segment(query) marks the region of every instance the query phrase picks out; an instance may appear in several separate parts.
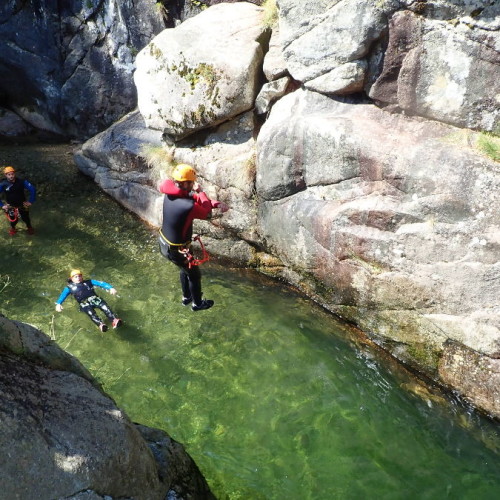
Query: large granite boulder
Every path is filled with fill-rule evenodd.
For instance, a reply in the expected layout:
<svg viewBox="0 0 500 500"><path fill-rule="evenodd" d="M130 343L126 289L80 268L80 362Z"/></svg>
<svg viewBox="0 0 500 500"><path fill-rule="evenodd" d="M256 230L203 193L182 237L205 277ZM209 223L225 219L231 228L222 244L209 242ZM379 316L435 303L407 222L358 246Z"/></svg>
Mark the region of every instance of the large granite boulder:
<svg viewBox="0 0 500 500"><path fill-rule="evenodd" d="M4 139L22 137L26 137L34 132L33 128L27 124L18 114L6 109L0 108L0 139Z"/></svg>
<svg viewBox="0 0 500 500"><path fill-rule="evenodd" d="M342 103L308 91L298 91L283 98L275 104L258 137L256 188L260 199L258 228L269 252L280 257L289 270L286 277L314 296L329 309L356 323L399 358L437 377L437 360L447 341L452 340L492 359L500 352L498 299L500 295L500 267L498 261L500 246L500 175L497 164L472 147L477 137L471 132L463 136L459 129L442 124L385 113L372 105L355 105Z"/></svg>
<svg viewBox="0 0 500 500"><path fill-rule="evenodd" d="M280 33L282 53L291 76L302 83L305 88L327 94L353 94L365 89L376 102L383 106L391 105L393 109L459 126L489 131L498 131L500 121L500 80L498 76L500 61L500 4L491 0L471 0L414 2L409 0L375 2L371 0L347 0L308 2L297 0L279 0ZM386 48L387 31L390 40Z"/></svg>
<svg viewBox="0 0 500 500"><path fill-rule="evenodd" d="M3 452L0 461L0 480L3 498L35 498L40 499L67 498L82 499L127 498L161 500L168 497L172 499L191 498L200 500L213 498L205 481L194 463L181 446L173 441L162 431L135 425L129 419L102 390L87 370L73 357L62 350L43 333L31 326L0 316L0 415L1 419L0 442Z"/></svg>
<svg viewBox="0 0 500 500"><path fill-rule="evenodd" d="M182 0L177 0L180 10L180 20L184 21L199 14L209 7L217 4L224 3L231 3L246 2L251 3L257 5L262 5L265 0L192 0L188 1Z"/></svg>
<svg viewBox="0 0 500 500"><path fill-rule="evenodd" d="M118 2L110 0L73 0L66 2L20 2L11 0L0 3L0 69L2 76L0 83L0 95L2 102L34 127L68 137L88 138L104 129L136 106L136 91L132 78L135 54L166 26L164 18L153 1L145 0Z"/></svg>
<svg viewBox="0 0 500 500"><path fill-rule="evenodd" d="M75 153L75 161L79 169L94 180L105 191L143 219L157 226L161 223L162 202L149 169L142 155L144 146L162 148L161 132L147 128L142 117L138 112L134 111L123 118L105 131L85 142Z"/></svg>
<svg viewBox="0 0 500 500"><path fill-rule="evenodd" d="M354 93L362 89L367 68L367 57L374 42L380 38L387 25L387 17L401 5L398 0L389 0L381 2L358 0L304 2L300 0L279 0L280 35L284 58L289 72L293 78L304 83L306 88L329 94Z"/></svg>
<svg viewBox="0 0 500 500"><path fill-rule="evenodd" d="M257 87L262 70L264 51L270 35L262 22L262 9L250 3L223 3L209 8L175 28L165 30L152 40L138 55L136 60L137 68L134 77L138 92L138 107L148 127L162 131L176 141L198 130L216 125L252 108L258 91Z"/></svg>
<svg viewBox="0 0 500 500"><path fill-rule="evenodd" d="M423 116L462 127L493 131L500 129L500 3L486 8L475 18L468 17L453 24L444 21L430 20L408 11L398 12L390 21L389 43L385 56L383 71L369 91L370 97L384 105L392 105L409 114Z"/></svg>

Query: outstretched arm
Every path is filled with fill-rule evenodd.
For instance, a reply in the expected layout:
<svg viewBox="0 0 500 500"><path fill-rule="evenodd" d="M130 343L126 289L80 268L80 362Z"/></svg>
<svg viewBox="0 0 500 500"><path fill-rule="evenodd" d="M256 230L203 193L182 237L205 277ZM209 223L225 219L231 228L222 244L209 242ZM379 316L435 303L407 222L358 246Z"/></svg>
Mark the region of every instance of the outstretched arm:
<svg viewBox="0 0 500 500"><path fill-rule="evenodd" d="M220 201L214 200L210 200L199 184L195 183L193 190L196 192L193 194L193 198L195 201L195 205L193 208L194 218L202 219L206 219L211 212L212 208L217 208L221 210L222 213L226 212L229 208L225 203Z"/></svg>
<svg viewBox="0 0 500 500"><path fill-rule="evenodd" d="M65 287L61 293L59 297L56 302L56 310L57 312L61 312L63 308L62 305L62 304L67 297L70 293L70 289L67 287Z"/></svg>
<svg viewBox="0 0 500 500"><path fill-rule="evenodd" d="M106 282L94 280L91 280L91 283L95 286L97 286L109 291L110 294L115 295L117 292L115 288L110 284Z"/></svg>
<svg viewBox="0 0 500 500"><path fill-rule="evenodd" d="M204 220L209 216L212 210L212 202L205 193L202 191L192 195L195 202L193 206L192 213L194 219L200 219Z"/></svg>

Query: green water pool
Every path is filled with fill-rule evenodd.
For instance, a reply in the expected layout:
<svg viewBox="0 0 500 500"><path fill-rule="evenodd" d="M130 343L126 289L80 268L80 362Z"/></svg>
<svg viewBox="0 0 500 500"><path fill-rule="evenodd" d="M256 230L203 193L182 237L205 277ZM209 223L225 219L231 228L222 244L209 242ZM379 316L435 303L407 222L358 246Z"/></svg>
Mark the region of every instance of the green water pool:
<svg viewBox="0 0 500 500"><path fill-rule="evenodd" d="M30 237L22 230L14 237L8 237L6 218L0 224L1 265L0 286L0 312L13 319L31 323L53 337L64 348L79 358L102 383L106 390L134 421L160 428L185 445L219 499L495 499L500 497L500 439L498 425L477 415L450 398L437 397L421 387L413 377L380 352L359 340L353 330L288 288L253 273L211 263L203 265L205 297L215 300L215 308L195 313L181 305L177 270L158 253L155 232L122 208L76 170L68 146L0 146L1 163L17 166L38 188L39 198L31 213L37 235ZM87 277L110 282L118 291L118 296L100 293L124 320L123 328L100 333L69 298L62 313L55 313L54 303L65 284L70 268L80 267Z"/></svg>

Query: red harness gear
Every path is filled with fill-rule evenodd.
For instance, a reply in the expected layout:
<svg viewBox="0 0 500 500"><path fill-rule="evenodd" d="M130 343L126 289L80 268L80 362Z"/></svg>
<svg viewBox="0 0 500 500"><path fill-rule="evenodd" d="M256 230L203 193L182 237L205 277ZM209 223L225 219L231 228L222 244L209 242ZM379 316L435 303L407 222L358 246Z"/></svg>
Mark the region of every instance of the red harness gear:
<svg viewBox="0 0 500 500"><path fill-rule="evenodd" d="M18 208L12 207L5 211L5 214L10 223L18 221L19 216L19 212Z"/></svg>
<svg viewBox="0 0 500 500"><path fill-rule="evenodd" d="M188 268L190 269L194 266L200 265L210 260L210 256L203 243L199 235L193 238L193 241L199 241L202 252L202 259L196 259L192 253L189 247L182 250L179 249L179 252L184 254L188 262Z"/></svg>

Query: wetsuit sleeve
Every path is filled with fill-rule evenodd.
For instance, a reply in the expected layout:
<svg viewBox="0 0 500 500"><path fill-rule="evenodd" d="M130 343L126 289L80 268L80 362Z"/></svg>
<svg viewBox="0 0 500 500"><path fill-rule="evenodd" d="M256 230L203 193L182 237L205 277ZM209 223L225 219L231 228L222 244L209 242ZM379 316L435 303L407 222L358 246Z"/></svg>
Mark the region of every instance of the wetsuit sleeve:
<svg viewBox="0 0 500 500"><path fill-rule="evenodd" d="M34 203L36 198L36 190L34 186L29 182L26 180L24 180L24 188L29 191L29 197L28 201L31 203Z"/></svg>
<svg viewBox="0 0 500 500"><path fill-rule="evenodd" d="M220 206L221 202L216 200L212 200L208 199L208 196L203 192L194 195L194 198L197 203L199 203L198 200L201 194L202 195L207 199L211 206L211 208L216 208Z"/></svg>
<svg viewBox="0 0 500 500"><path fill-rule="evenodd" d="M95 280L90 280L92 284L92 285L100 287L105 289L108 290L112 289L113 287L112 285L106 282L99 281Z"/></svg>
<svg viewBox="0 0 500 500"><path fill-rule="evenodd" d="M5 186L4 182L0 182L0 194L3 190L4 192ZM4 203L1 199L0 201L0 207L3 207L4 205Z"/></svg>
<svg viewBox="0 0 500 500"><path fill-rule="evenodd" d="M213 206L212 202L207 196L204 192L193 194L193 198L195 202L193 206L192 213L193 219L200 219L204 220L209 216L212 210Z"/></svg>
<svg viewBox="0 0 500 500"><path fill-rule="evenodd" d="M169 184L168 179L166 179L160 184L159 189L160 192L166 194L168 192L167 187Z"/></svg>
<svg viewBox="0 0 500 500"><path fill-rule="evenodd" d="M65 287L61 293L59 297L56 302L56 304L62 304L66 298L67 298L70 293L70 289L67 287Z"/></svg>

